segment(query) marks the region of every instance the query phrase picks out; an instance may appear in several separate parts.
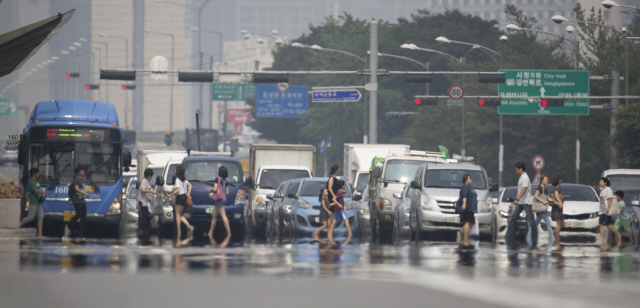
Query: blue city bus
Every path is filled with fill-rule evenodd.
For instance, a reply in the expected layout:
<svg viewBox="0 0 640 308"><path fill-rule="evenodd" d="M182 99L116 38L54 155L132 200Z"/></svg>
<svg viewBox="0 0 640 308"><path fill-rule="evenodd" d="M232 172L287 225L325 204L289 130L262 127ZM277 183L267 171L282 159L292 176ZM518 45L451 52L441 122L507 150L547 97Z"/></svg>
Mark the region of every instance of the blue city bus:
<svg viewBox="0 0 640 308"><path fill-rule="evenodd" d="M86 228L92 230L106 230L119 237L123 231L123 216L121 211L123 170L127 170L131 163L131 154L123 151L123 133L120 127L115 107L111 103L83 100L51 100L37 103L26 127L23 131L19 147L19 160L22 178L28 176L28 170L36 166L40 171L38 181L43 188L51 192L43 204L46 226L57 223L61 225L73 216L74 210L68 195L69 186L75 176L74 169L81 164L86 171L85 182L85 190L90 196L86 198L87 208L87 219Z"/></svg>

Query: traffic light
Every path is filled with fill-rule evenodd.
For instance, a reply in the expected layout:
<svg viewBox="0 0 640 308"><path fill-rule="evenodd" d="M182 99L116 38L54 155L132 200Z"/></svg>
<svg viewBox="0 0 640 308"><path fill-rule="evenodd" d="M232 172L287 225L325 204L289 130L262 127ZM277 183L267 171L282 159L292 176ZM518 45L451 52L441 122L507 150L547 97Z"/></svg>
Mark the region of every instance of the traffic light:
<svg viewBox="0 0 640 308"><path fill-rule="evenodd" d="M66 73L66 77L67 79L72 78L79 78L79 73L77 72L74 72L70 73Z"/></svg>
<svg viewBox="0 0 640 308"><path fill-rule="evenodd" d="M136 71L134 70L100 70L100 79L105 80L119 80L132 81L136 79Z"/></svg>
<svg viewBox="0 0 640 308"><path fill-rule="evenodd" d="M86 90L95 90L99 89L99 84L86 84L85 87Z"/></svg>
<svg viewBox="0 0 640 308"><path fill-rule="evenodd" d="M417 106L433 106L437 105L437 98L431 97L427 98L415 98L414 100L414 104Z"/></svg>
<svg viewBox="0 0 640 308"><path fill-rule="evenodd" d="M136 89L136 85L122 85L122 90L132 90Z"/></svg>
<svg viewBox="0 0 640 308"><path fill-rule="evenodd" d="M178 81L181 82L204 82L209 83L213 82L214 78L214 77L212 72L185 72L181 71L179 72L178 73Z"/></svg>
<svg viewBox="0 0 640 308"><path fill-rule="evenodd" d="M253 83L257 84L261 83L265 83L269 84L274 83L288 83L289 79L288 74L277 74L271 73L255 72L253 75Z"/></svg>
<svg viewBox="0 0 640 308"><path fill-rule="evenodd" d="M541 107L563 107L564 105L564 98L542 98L540 104Z"/></svg>
<svg viewBox="0 0 640 308"><path fill-rule="evenodd" d="M433 74L413 74L407 73L406 76L406 82L409 83L432 83L433 81Z"/></svg>
<svg viewBox="0 0 640 308"><path fill-rule="evenodd" d="M478 101L478 106L500 106L501 104L501 99L499 98L480 98Z"/></svg>

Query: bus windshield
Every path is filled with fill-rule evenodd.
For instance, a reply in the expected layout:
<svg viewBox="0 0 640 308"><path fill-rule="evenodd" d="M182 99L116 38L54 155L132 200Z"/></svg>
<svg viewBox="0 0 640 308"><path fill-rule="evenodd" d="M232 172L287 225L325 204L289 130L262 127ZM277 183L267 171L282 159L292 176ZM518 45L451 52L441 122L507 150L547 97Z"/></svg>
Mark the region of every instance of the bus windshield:
<svg viewBox="0 0 640 308"><path fill-rule="evenodd" d="M205 161L199 160L197 161L191 161L187 162L185 170L185 177L187 181L196 182L213 182L217 180L218 175L218 171L221 166L226 166L228 173L227 181L232 184L240 183L242 176L240 167L238 163L231 161Z"/></svg>
<svg viewBox="0 0 640 308"><path fill-rule="evenodd" d="M42 131L50 128L39 127L33 129L28 148L29 152L27 170L35 167L40 170L40 177L38 181L44 183L53 183L58 176L60 184L67 184L71 182L74 176L73 170L79 165L83 166L87 174L97 184L112 185L118 182L121 176L121 149L119 131L113 129L91 128L91 132L100 136L101 138L88 139L57 137L52 139L51 134L42 135Z"/></svg>

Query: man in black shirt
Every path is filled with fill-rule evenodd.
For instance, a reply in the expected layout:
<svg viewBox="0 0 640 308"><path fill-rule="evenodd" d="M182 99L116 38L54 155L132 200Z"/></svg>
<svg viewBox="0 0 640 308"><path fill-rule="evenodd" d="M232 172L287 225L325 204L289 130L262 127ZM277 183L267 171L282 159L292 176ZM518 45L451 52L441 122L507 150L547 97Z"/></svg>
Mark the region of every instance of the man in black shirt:
<svg viewBox="0 0 640 308"><path fill-rule="evenodd" d="M64 237L68 239L70 236L77 237L84 237L84 229L87 215L85 197L89 196L84 190L84 180L85 171L83 166L79 164L75 169L76 176L72 182L71 189L73 189L72 202L76 213L65 227L65 232Z"/></svg>

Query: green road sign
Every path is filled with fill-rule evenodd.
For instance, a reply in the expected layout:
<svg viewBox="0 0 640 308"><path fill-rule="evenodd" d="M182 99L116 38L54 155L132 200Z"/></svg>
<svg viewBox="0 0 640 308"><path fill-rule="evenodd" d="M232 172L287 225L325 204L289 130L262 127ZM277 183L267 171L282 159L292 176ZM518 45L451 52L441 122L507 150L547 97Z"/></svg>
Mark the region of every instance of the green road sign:
<svg viewBox="0 0 640 308"><path fill-rule="evenodd" d="M0 116L16 116L17 114L17 107L16 100L14 99L6 99L0 98Z"/></svg>
<svg viewBox="0 0 640 308"><path fill-rule="evenodd" d="M589 99L577 99L575 98L589 96L590 90L589 84L590 78L589 71L561 70L505 70L499 70L505 73L505 83L499 84L498 91L500 96L516 96L521 98L502 99L500 108L498 106L498 114L527 115L589 115ZM561 96L565 97L564 107L548 107L544 108L539 105L539 100L530 97L540 97Z"/></svg>
<svg viewBox="0 0 640 308"><path fill-rule="evenodd" d="M256 91L256 86L252 83L212 83L212 100L216 101L243 101L248 98L255 97Z"/></svg>

